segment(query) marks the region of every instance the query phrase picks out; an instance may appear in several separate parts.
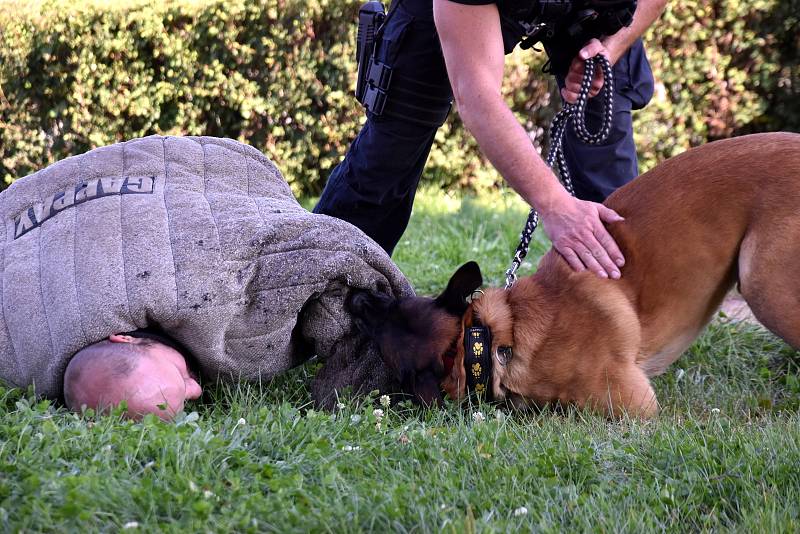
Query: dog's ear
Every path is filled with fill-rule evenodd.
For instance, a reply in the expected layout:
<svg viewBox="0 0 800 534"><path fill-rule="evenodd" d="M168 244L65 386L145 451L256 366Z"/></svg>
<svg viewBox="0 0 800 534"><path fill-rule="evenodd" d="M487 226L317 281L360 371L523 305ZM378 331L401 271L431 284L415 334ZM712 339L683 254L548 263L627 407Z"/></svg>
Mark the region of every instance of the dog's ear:
<svg viewBox="0 0 800 534"><path fill-rule="evenodd" d="M377 332L386 322L394 301L392 297L381 293L359 289L353 289L346 298L345 303L345 308L352 316L354 323L358 330L372 337L374 337Z"/></svg>
<svg viewBox="0 0 800 534"><path fill-rule="evenodd" d="M444 292L435 299L436 304L452 314L458 316L462 316L468 307L467 298L483 284L480 268L476 262L470 261L459 268L452 276Z"/></svg>

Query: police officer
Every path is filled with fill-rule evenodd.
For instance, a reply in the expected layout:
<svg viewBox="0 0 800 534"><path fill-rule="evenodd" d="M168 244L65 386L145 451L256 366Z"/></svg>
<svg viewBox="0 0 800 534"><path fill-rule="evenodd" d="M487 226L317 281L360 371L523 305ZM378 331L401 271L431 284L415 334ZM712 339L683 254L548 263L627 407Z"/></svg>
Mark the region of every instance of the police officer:
<svg viewBox="0 0 800 534"><path fill-rule="evenodd" d="M575 271L589 269L602 277L618 278L625 259L602 223L621 220L621 216L597 202L638 174L630 111L644 106L652 95L653 79L639 37L659 15L667 0L639 0L631 24L610 35L578 44L579 54L571 60L551 46L547 49L564 101L575 102L579 91L584 59L602 53L614 64L615 88L613 129L606 144L589 148L571 134L565 137L565 153L578 198L571 197L539 156L527 134L501 96L504 54L510 52L524 35L519 28L530 28L529 21L514 20L521 0L394 0L375 49L372 79L389 79L389 84L367 92L362 99L368 111L367 120L342 162L334 169L314 211L347 220L363 230L391 254L408 224L415 192L438 127L444 122L453 95L461 118L493 165L516 192L539 211L547 236ZM600 118L594 103L588 111L589 127ZM596 94L602 85L602 73L595 74L591 95ZM616 3L596 1L598 5Z"/></svg>

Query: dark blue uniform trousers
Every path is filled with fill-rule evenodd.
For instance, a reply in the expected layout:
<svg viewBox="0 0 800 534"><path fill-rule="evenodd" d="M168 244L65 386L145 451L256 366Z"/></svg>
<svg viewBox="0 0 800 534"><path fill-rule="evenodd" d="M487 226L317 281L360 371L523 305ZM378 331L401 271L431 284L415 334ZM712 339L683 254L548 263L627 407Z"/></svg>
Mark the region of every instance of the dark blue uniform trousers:
<svg viewBox="0 0 800 534"><path fill-rule="evenodd" d="M361 229L390 254L400 239L408 224L416 190L438 126L422 124L401 116L375 115L367 112L367 120L342 161L332 172L314 212L330 215L348 221ZM615 85L613 125L607 143L591 147L578 140L570 128L565 138L565 154L577 196L585 200L601 201L617 188L634 178L638 173L636 152L632 132L631 110L643 107L652 97L653 79L641 42L637 42L614 66ZM432 14L432 2L428 0L405 0L392 8L376 52L378 59L393 67L394 74L431 84L449 92L449 83ZM587 124L594 131L600 117L600 99L593 99L587 107ZM414 96L389 88L389 99L402 98L414 100Z"/></svg>

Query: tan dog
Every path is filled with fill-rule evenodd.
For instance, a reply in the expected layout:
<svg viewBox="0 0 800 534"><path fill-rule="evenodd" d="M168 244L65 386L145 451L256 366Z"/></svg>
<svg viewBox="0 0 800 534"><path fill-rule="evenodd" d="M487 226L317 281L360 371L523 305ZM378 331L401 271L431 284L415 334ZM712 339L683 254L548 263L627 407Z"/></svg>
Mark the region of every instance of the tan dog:
<svg viewBox="0 0 800 534"><path fill-rule="evenodd" d="M417 297L395 301L372 293L354 293L349 302L359 327L378 341L388 367L394 369L404 389L426 404L438 400L440 385L452 399L465 396L464 330L476 324L487 326L492 335L491 352L494 361L491 391L496 399L510 398L514 404L559 402L594 409L610 415L633 414L646 417L657 413L657 402L648 378L661 373L693 343L735 282L758 320L795 348L800 348L800 135L787 133L752 135L711 143L670 159L613 194L605 203L626 219L607 226L626 257L621 280L601 279L588 272L574 272L554 249L543 256L536 274L519 280L510 290L490 289L469 305L465 299L483 282L477 265L469 262L453 275L445 292L436 299Z"/></svg>

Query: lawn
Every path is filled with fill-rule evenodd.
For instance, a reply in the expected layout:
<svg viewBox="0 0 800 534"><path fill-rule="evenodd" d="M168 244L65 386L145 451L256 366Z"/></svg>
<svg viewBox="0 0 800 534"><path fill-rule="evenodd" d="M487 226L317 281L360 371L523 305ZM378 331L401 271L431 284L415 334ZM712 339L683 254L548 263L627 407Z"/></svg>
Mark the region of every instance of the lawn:
<svg viewBox="0 0 800 534"><path fill-rule="evenodd" d="M313 362L264 385L214 389L171 424L148 418L137 424L114 416L74 415L19 390L0 389L0 531L351 532L593 531L612 532L726 530L749 532L796 532L800 527L800 401L799 355L763 329L719 317L679 362L654 382L663 410L657 421L613 421L577 412L514 413L488 405L451 405L437 411L382 406L378 399L344 399L335 414L312 410L307 386L316 366ZM511 194L462 199L431 190L420 193L411 225L394 257L421 294L437 293L458 265L473 258L480 262L487 282L500 285L527 211ZM540 234L522 273L528 273L546 246Z"/></svg>

